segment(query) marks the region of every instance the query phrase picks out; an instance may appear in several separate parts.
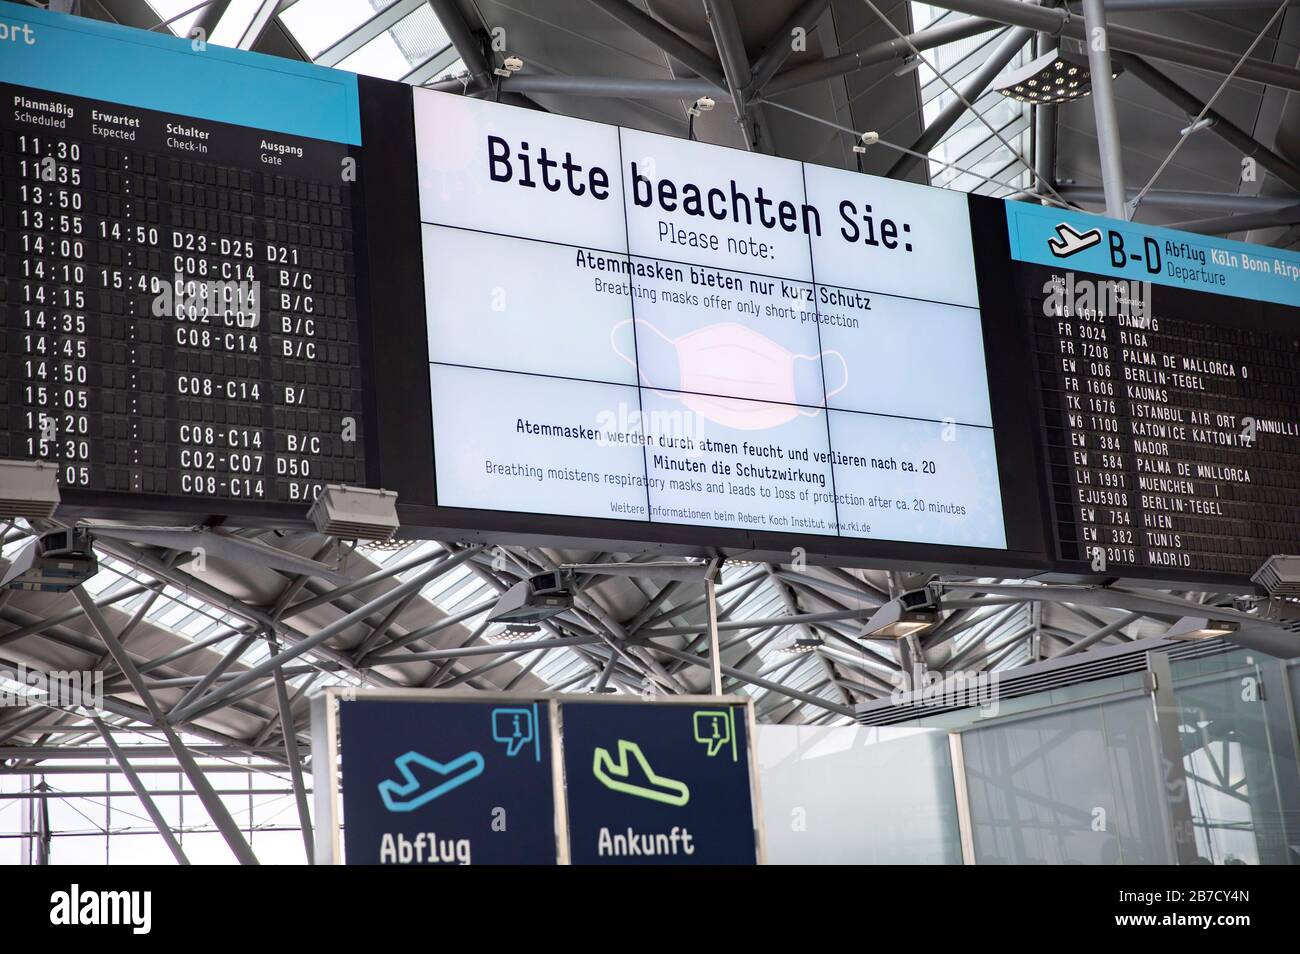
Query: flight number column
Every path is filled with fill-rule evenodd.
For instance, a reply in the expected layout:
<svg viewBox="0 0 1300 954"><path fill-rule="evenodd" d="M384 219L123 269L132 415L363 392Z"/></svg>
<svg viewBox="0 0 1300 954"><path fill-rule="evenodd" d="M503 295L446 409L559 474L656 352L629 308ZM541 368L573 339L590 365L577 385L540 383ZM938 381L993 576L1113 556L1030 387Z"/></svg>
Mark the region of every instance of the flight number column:
<svg viewBox="0 0 1300 954"><path fill-rule="evenodd" d="M1062 558L1089 562L1099 573L1111 564L1132 565L1140 563L1135 525L1133 476L1125 427L1129 416L1123 384L1121 352L1113 319L1096 309L1075 307L1072 282L1054 275L1054 292L1040 302L1035 317L1036 352L1046 414L1047 449L1056 510L1055 516Z"/></svg>

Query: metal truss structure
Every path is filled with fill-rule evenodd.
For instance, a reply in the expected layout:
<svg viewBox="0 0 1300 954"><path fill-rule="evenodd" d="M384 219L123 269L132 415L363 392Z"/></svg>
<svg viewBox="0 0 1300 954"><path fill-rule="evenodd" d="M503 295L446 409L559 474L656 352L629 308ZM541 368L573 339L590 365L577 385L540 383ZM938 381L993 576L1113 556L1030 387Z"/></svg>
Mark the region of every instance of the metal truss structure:
<svg viewBox="0 0 1300 954"><path fill-rule="evenodd" d="M254 864L259 830L301 831L310 858L308 694L325 685L666 694L708 692L715 669L725 691L750 694L763 723L849 724L857 706L885 699L925 674L996 672L1125 643L1158 641L1176 619L1213 610L1252 625L1260 639L1285 648L1294 637L1229 595L950 577L807 565L798 553L782 564L705 559L709 573L665 579L661 557L450 541L405 541L387 548L348 547L307 531L96 526L100 573L68 595L0 591L0 677L22 672L46 677L43 691L20 685L21 706L0 708L0 784L15 776L22 786L0 788L0 836L21 840L24 860L46 860L57 828L48 822L47 802L131 795L175 861L188 862L187 833L215 830L237 861ZM1081 8L1015 0L945 0L922 29L913 29L914 5L855 0L785 2L568 0L511 7L488 0L367 0L374 14L308 43L293 17L313 0L265 0L256 4L84 0L51 5L146 28L200 30L234 45L343 66L386 36L406 58L384 74L465 95L498 97L537 108L617 108L650 128L685 134L687 105L706 94L721 104L694 135L758 150L860 163L852 148L866 130L880 133L865 167L1003 195L1018 193L1049 203L1160 213L1167 220L1208 215L1186 227L1223 234L1268 229L1280 246L1300 239L1300 167L1215 107L1225 89L1238 115L1244 90L1263 105L1277 91L1300 91L1300 69L1264 57L1256 33L1280 50L1284 9L1263 0L1091 0ZM1109 26L1111 55L1183 123L1210 118L1207 132L1185 132L1149 182L1124 181L1126 118L1102 71L1092 126L1094 186L1063 182L1056 147L1069 131L1051 106L994 115L993 77L1017 56L1075 38L1106 15L1175 17L1225 8L1265 27L1218 49L1118 23ZM520 578L578 564L574 607L521 638L486 620L499 595ZM1171 159L1204 149L1208 135L1265 170L1256 192L1155 188ZM628 72L578 76L525 42L536 23L562 24L561 8L586 12L564 30L595 35ZM894 640L862 639L862 622L899 593L929 583L942 592L942 619L925 634ZM237 819L232 799L257 793L293 806L274 823ZM503 81L494 72L504 54L490 42L500 17L529 68ZM198 799L206 816L197 826L171 816L158 802L181 791ZM45 524L0 527L0 558L8 559ZM1213 96L1195 95L1166 73L1172 67L1208 78ZM414 16L427 16L438 36L399 31ZM834 33L855 16L862 27L851 37ZM232 776L248 781L243 791L218 787ZM885 100L908 88L901 112ZM802 51L790 38L816 36Z"/></svg>

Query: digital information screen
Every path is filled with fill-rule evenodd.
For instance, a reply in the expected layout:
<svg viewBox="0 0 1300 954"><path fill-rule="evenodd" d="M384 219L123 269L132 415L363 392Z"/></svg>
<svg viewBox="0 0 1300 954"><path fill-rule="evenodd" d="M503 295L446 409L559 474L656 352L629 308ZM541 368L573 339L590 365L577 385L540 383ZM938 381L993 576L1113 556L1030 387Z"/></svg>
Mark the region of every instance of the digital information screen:
<svg viewBox="0 0 1300 954"><path fill-rule="evenodd" d="M1032 331L1058 558L1106 575L1121 575L1132 568L1167 579L1249 578L1271 554L1295 551L1300 526L1300 254L1016 203L1006 204L1024 317Z"/></svg>
<svg viewBox="0 0 1300 954"><path fill-rule="evenodd" d="M240 501L291 503L303 512L324 483L365 484L360 339L354 254L355 162L360 136L356 76L90 21L0 3L14 40L0 48L0 253L0 290L5 325L0 340L0 457L54 461L66 501L183 500L182 509L237 512Z"/></svg>
<svg viewBox="0 0 1300 954"><path fill-rule="evenodd" d="M414 102L437 506L914 543L999 550L1007 543L967 199L964 195L416 89Z"/></svg>

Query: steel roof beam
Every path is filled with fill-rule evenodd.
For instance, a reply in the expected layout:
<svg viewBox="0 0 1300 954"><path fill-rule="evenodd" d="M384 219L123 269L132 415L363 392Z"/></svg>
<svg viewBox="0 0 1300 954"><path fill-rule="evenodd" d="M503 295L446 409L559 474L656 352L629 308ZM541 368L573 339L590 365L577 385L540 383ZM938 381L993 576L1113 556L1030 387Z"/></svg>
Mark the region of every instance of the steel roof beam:
<svg viewBox="0 0 1300 954"><path fill-rule="evenodd" d="M462 551L438 563L398 586L380 595L300 641L277 656L269 658L245 671L229 682L173 712L172 719L195 718L222 706L223 700L298 656L318 647L375 612L402 598L411 591L421 589L435 578L466 561L481 548L476 546Z"/></svg>
<svg viewBox="0 0 1300 954"><path fill-rule="evenodd" d="M278 710L286 759L289 767L292 786L299 818L301 834L304 840L306 861L309 865L314 863L314 842L312 824L293 714L291 701L287 689L284 668L277 668L273 672ZM273 636L267 644L273 658L281 652L278 642Z"/></svg>
<svg viewBox="0 0 1300 954"><path fill-rule="evenodd" d="M251 633L243 636L212 666L208 670L196 684L188 690L172 708L169 714L169 719L174 720L189 704L202 697L248 649L258 639L257 634Z"/></svg>
<svg viewBox="0 0 1300 954"><path fill-rule="evenodd" d="M834 703L827 699L804 692L722 664L721 669L722 673L740 682L756 686L827 710L853 719L855 715L853 708ZM709 668L711 664L706 659L673 649L656 646L655 651L673 658L680 659L698 667Z"/></svg>
<svg viewBox="0 0 1300 954"><path fill-rule="evenodd" d="M935 148L951 128L968 110L973 108L997 76L1033 36L1033 31L1019 26L1008 33L980 66L967 77L957 89L958 93L939 113L910 146L910 153L903 154L886 173L887 178L906 178L931 149Z"/></svg>
<svg viewBox="0 0 1300 954"><path fill-rule="evenodd" d="M713 57L673 30L624 0L587 0L593 5L654 45L664 52L684 65L712 87L711 95L727 90L726 78Z"/></svg>
<svg viewBox="0 0 1300 954"><path fill-rule="evenodd" d="M806 36L830 6L831 0L808 0L791 14L785 22L772 35L761 54L753 63L750 91L759 93L786 61L794 50L793 38L796 30L803 30Z"/></svg>
<svg viewBox="0 0 1300 954"><path fill-rule="evenodd" d="M433 10L437 18L470 74L470 84L480 89L491 86L493 81L492 67L485 58L479 38L471 29L454 0L429 0L429 4Z"/></svg>
<svg viewBox="0 0 1300 954"><path fill-rule="evenodd" d="M1288 208L1296 204L1295 198L1290 196L1266 196L1153 189L1147 192L1142 201L1143 206L1200 210L1208 212L1256 212L1277 211ZM1105 201L1102 189L1095 187L1057 185L1057 190L1062 197L1075 202L1095 203ZM1137 196L1139 190L1131 187L1127 192L1127 199L1131 200Z"/></svg>
<svg viewBox="0 0 1300 954"><path fill-rule="evenodd" d="M746 149L752 151L757 148L758 130L754 121L753 106L748 102L747 95L753 76L734 6L730 0L703 0L707 19L722 62L724 73L738 120L741 124Z"/></svg>
<svg viewBox="0 0 1300 954"><path fill-rule="evenodd" d="M281 10L287 8L288 4L282 4L283 0L263 0L262 4L257 11L237 44L238 48L244 50L252 50L270 27Z"/></svg>
<svg viewBox="0 0 1300 954"><path fill-rule="evenodd" d="M723 631L731 631L767 628L771 626L784 626L840 620L857 619L866 619L873 615L879 607L872 607L850 610L820 613L799 613L781 617L759 619L731 620L718 623L718 630ZM641 631L640 635L646 638L663 638L671 636L694 635L707 626L706 622L694 626L672 627L660 627Z"/></svg>
<svg viewBox="0 0 1300 954"><path fill-rule="evenodd" d="M994 19L970 17L928 28L900 38L874 43L857 50L798 66L774 76L762 89L762 94L768 98L799 87L855 72L868 66L905 60L914 55L913 48L922 51L1003 28L1003 24Z"/></svg>
<svg viewBox="0 0 1300 954"><path fill-rule="evenodd" d="M1300 222L1300 202L1279 210L1250 213L1174 223L1169 227L1199 234L1214 235L1226 235L1239 232L1294 225Z"/></svg>
<svg viewBox="0 0 1300 954"><path fill-rule="evenodd" d="M397 1L362 23L355 29L338 40L331 46L313 58L314 63L332 68L352 54L396 25L404 18L424 5L425 0L397 0Z"/></svg>
<svg viewBox="0 0 1300 954"><path fill-rule="evenodd" d="M863 590L830 581L810 573L782 570L778 569L774 572L776 577L782 580L802 586L834 593L854 599L865 600L875 600L874 605L878 606L881 602L878 597Z"/></svg>
<svg viewBox="0 0 1300 954"><path fill-rule="evenodd" d="M112 750L103 746L38 744L34 745L0 745L0 761L21 760L105 760L113 757ZM268 758L280 753L277 747L261 748L224 744L201 744L186 746L196 758L223 758L227 757ZM129 752L136 759L156 759L171 758L172 752L169 746L160 744L130 745ZM95 717L89 717L92 725L77 730L92 735L99 730L94 724ZM268 765L262 767L280 769L280 765ZM132 733L151 730L132 730Z"/></svg>
<svg viewBox="0 0 1300 954"><path fill-rule="evenodd" d="M81 609L73 609L61 614L42 618L31 624L13 629L0 635L0 647L27 636L41 634L49 629L82 616ZM102 597L96 601L98 606L105 607L120 602L150 590L159 591L165 586L161 583L130 586L106 597Z"/></svg>
<svg viewBox="0 0 1300 954"><path fill-rule="evenodd" d="M1293 190L1300 191L1300 168L1266 146L1218 112L1212 109L1205 111L1204 118L1212 121L1207 130L1222 139L1247 158L1253 158ZM1113 58L1116 63L1125 67L1133 76L1188 115L1190 121L1205 110L1205 103L1139 57L1129 54L1117 53Z"/></svg>
<svg viewBox="0 0 1300 954"><path fill-rule="evenodd" d="M506 80L506 87L509 91L531 94L555 94L633 99L652 99L661 98L694 100L705 95L731 99L730 93L716 89L710 82L696 79L620 78L589 76L577 76L519 73ZM450 84L442 83L429 88L441 88Z"/></svg>
<svg viewBox="0 0 1300 954"><path fill-rule="evenodd" d="M1167 12L1202 10L1217 10L1276 9L1280 4L1275 0L1104 0L1107 13L1120 13L1154 11ZM1288 0L1293 5L1300 0Z"/></svg>
<svg viewBox="0 0 1300 954"><path fill-rule="evenodd" d="M230 5L231 0L213 0L199 12L190 29L189 37L194 37L199 30L206 41L211 36Z"/></svg>
<svg viewBox="0 0 1300 954"><path fill-rule="evenodd" d="M397 620L420 595L416 591L394 604L382 619L362 641L352 653L352 657L358 666L362 665L379 640L384 639ZM394 648L411 643L436 630L429 627L423 627L392 639L379 649ZM466 610L432 625L440 629L449 627L472 617L486 608L484 603Z"/></svg>
<svg viewBox="0 0 1300 954"><path fill-rule="evenodd" d="M790 588L777 576L774 567L769 564L766 568L769 580L776 589L787 611L793 616L799 614L799 608ZM837 674L832 661L815 649L813 653L825 673L831 680L835 680ZM813 628L806 623L801 623L796 626L808 638L818 638ZM853 699L843 687L837 685L843 695L843 701L852 705Z"/></svg>
<svg viewBox="0 0 1300 954"><path fill-rule="evenodd" d="M415 652L408 655L377 655L368 660L368 665L392 664L419 661L437 661L498 654L573 646L597 645L603 642L598 636L582 637L572 636L517 642L508 642Z"/></svg>
<svg viewBox="0 0 1300 954"><path fill-rule="evenodd" d="M178 864L186 866L190 863L179 842L154 802L151 794L131 765L124 752L100 718L94 717L91 721L102 737L106 747L121 769L130 786Z"/></svg>
<svg viewBox="0 0 1300 954"><path fill-rule="evenodd" d="M1109 48L1224 74L1233 72L1240 57L1236 54L1122 25L1112 25L1108 30ZM1083 18L1064 9L1043 7L1019 0L937 0L936 5L957 11L1084 42L1086 34ZM1245 60L1236 73L1238 78L1300 92L1300 70L1253 58Z"/></svg>
<svg viewBox="0 0 1300 954"><path fill-rule="evenodd" d="M305 697L321 674L319 671L310 674L295 688L290 700L291 707L297 705L299 701ZM253 740L254 744L259 746L264 745L271 739L279 724L280 714L277 710L267 722L265 726Z"/></svg>
<svg viewBox="0 0 1300 954"><path fill-rule="evenodd" d="M235 857L241 864L256 865L258 861L239 827L195 760L173 728L168 723L165 714L145 685L131 657L122 646L98 608L82 586L78 585L72 591L90 623L108 649L121 672L127 677L136 695L141 699L158 729L162 731L173 754L210 817L222 834Z"/></svg>

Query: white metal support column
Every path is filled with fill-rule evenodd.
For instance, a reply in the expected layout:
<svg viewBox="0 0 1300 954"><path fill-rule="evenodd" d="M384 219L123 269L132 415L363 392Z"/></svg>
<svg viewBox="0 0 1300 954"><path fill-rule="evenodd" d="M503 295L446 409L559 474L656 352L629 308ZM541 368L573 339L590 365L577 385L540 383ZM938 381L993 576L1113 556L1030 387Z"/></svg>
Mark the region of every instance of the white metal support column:
<svg viewBox="0 0 1300 954"><path fill-rule="evenodd" d="M1186 777L1180 727L1181 719L1173 688L1173 678L1167 652L1152 651L1146 653L1149 682L1148 686L1154 710L1158 754L1161 760L1160 775L1172 842L1171 848L1172 864L1197 864L1197 848L1194 824L1191 816L1189 787Z"/></svg>
<svg viewBox="0 0 1300 954"><path fill-rule="evenodd" d="M1085 43L1090 66L1092 95L1097 132L1107 216L1123 220L1128 220L1118 122L1113 86L1109 39L1103 0L1083 0L1085 27Z"/></svg>
<svg viewBox="0 0 1300 954"><path fill-rule="evenodd" d="M720 567L720 561L714 561L705 579L704 585L706 594L710 653L711 687L712 695L722 695L722 677L720 643L718 633L718 612L716 594L716 576Z"/></svg>

